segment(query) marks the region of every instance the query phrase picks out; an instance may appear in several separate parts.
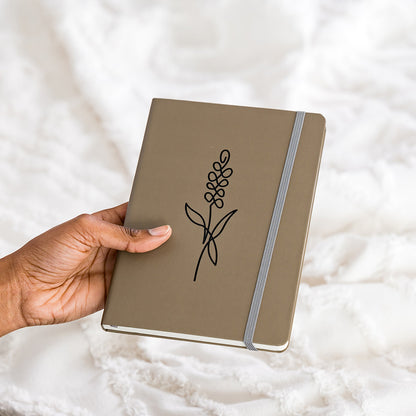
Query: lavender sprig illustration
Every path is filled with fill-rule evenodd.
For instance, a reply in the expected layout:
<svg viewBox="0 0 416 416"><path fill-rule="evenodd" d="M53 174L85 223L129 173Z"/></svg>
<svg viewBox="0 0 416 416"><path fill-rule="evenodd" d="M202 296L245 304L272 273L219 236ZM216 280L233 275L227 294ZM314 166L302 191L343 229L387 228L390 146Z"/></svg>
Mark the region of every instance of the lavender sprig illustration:
<svg viewBox="0 0 416 416"><path fill-rule="evenodd" d="M202 215L195 210L191 208L189 204L185 202L185 212L190 221L203 228L203 236L202 243L204 245L198 260L194 275L193 281L196 281L198 269L203 255L206 249L212 263L216 265L218 261L218 250L215 240L222 232L226 224L235 213L237 209L232 210L222 217L215 226L212 231L210 231L212 216L212 209L214 204L218 209L222 209L224 205L223 199L225 195L225 188L229 183L228 179L234 171L230 168L225 168L228 163L230 158L230 154L229 150L225 149L221 151L219 160L213 163L213 170L208 173L208 181L205 185L209 191L204 194L204 199L209 205L209 212L208 221L206 222Z"/></svg>

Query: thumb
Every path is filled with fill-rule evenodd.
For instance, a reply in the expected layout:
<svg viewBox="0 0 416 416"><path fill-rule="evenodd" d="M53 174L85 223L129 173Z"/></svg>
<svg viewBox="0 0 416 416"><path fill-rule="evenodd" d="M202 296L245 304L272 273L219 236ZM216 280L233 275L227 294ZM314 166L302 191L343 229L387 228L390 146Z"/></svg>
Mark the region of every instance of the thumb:
<svg viewBox="0 0 416 416"><path fill-rule="evenodd" d="M96 247L102 246L108 248L135 253L146 252L155 249L166 241L172 235L172 230L169 225L165 225L151 229L135 229L126 227L122 225L114 224L100 219L88 214L83 214L77 218L81 227L81 232L91 246Z"/></svg>

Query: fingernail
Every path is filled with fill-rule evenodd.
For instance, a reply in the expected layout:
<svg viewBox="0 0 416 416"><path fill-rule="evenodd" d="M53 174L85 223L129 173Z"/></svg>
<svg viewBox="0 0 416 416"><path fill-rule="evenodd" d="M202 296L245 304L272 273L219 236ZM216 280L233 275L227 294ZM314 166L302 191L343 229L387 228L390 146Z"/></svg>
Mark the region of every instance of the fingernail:
<svg viewBox="0 0 416 416"><path fill-rule="evenodd" d="M151 235L156 236L164 235L165 234L170 230L170 226L168 225L163 225L165 226L155 227L157 228L148 229L148 231Z"/></svg>

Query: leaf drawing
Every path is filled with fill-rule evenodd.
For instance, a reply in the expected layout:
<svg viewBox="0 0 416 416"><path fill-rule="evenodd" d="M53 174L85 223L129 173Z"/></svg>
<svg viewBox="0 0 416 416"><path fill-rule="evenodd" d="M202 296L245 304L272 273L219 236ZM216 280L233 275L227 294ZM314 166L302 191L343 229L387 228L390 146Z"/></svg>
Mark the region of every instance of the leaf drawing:
<svg viewBox="0 0 416 416"><path fill-rule="evenodd" d="M233 215L234 215L237 210L238 209L235 209L224 216L217 224L214 228L212 232L212 238L214 239L220 235L223 230L225 226L232 216ZM217 229L218 227L218 231Z"/></svg>
<svg viewBox="0 0 416 416"><path fill-rule="evenodd" d="M217 263L218 257L218 253L217 246L214 239L210 239L208 243L208 253L211 261L215 266ZM214 250L213 254L212 251L212 250ZM214 248L211 248L212 247Z"/></svg>

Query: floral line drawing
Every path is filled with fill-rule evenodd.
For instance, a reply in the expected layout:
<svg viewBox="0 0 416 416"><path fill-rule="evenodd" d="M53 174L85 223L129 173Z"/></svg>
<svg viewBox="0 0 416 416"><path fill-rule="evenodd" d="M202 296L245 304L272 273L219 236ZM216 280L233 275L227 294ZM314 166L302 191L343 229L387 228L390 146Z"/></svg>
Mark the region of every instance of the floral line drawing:
<svg viewBox="0 0 416 416"><path fill-rule="evenodd" d="M203 228L203 235L202 244L204 244L203 248L198 259L194 275L193 281L196 281L198 270L203 255L206 249L210 259L214 266L218 263L218 250L215 240L223 231L226 225L231 218L238 210L234 209L222 217L215 226L212 231L210 231L212 216L212 209L214 204L218 209L222 209L224 205L223 199L225 195L225 188L229 183L228 179L234 171L230 168L225 168L228 163L230 158L230 154L229 150L225 149L220 152L219 160L213 163L213 170L208 173L208 182L205 184L208 190L204 195L204 199L209 205L209 212L208 221L206 222L202 215L195 210L187 203L185 203L185 212L189 220L193 223Z"/></svg>

